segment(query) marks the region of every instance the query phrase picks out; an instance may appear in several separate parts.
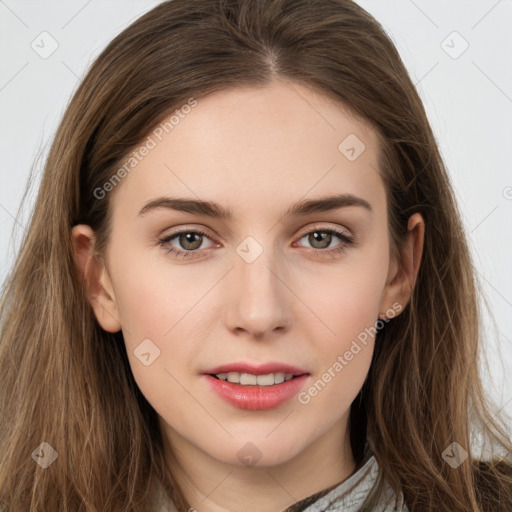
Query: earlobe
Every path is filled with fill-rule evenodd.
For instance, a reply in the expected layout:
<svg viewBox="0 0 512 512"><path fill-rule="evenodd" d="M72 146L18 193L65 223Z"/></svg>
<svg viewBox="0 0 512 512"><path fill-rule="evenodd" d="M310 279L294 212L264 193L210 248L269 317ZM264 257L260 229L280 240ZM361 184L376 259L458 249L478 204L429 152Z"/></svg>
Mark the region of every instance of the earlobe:
<svg viewBox="0 0 512 512"><path fill-rule="evenodd" d="M96 318L103 329L109 332L118 332L121 328L118 310L113 288L105 265L97 258L93 256L95 237L94 231L87 225L81 224L73 227L71 233L74 251L75 260L79 277L83 281L89 302L93 308Z"/></svg>
<svg viewBox="0 0 512 512"><path fill-rule="evenodd" d="M393 303L397 303L401 305L401 310L403 310L411 297L419 270L423 251L424 234L425 226L423 219L420 213L416 213L409 218L408 225L408 230L402 247L400 253L400 261L395 260L391 261L388 274L388 279L383 294L380 307L381 315L386 315L381 312L389 309Z"/></svg>

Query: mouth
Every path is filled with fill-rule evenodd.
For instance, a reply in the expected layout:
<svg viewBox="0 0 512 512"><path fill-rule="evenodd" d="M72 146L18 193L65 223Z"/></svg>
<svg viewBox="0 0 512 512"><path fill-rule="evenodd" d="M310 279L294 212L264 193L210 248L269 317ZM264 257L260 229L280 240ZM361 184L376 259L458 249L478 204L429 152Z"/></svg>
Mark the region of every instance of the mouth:
<svg viewBox="0 0 512 512"><path fill-rule="evenodd" d="M255 374L235 372L222 372L207 374L218 380L246 386L272 386L284 383L299 377L305 374L296 374L279 372L255 375Z"/></svg>
<svg viewBox="0 0 512 512"><path fill-rule="evenodd" d="M237 408L256 411L273 409L287 402L301 390L309 382L310 373L302 368L284 362L276 361L257 364L247 361L233 362L210 368L202 372L205 382L214 393L229 404Z"/></svg>
<svg viewBox="0 0 512 512"><path fill-rule="evenodd" d="M213 393L232 406L241 409L256 411L269 410L284 404L303 389L310 377L310 373L298 374L290 374L282 372L264 373L258 375L240 372L203 373L205 382Z"/></svg>

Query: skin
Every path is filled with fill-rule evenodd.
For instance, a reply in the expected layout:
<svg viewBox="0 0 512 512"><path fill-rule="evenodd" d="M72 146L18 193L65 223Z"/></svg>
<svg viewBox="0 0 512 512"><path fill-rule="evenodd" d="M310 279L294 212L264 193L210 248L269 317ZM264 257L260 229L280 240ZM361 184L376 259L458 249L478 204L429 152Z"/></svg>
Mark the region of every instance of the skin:
<svg viewBox="0 0 512 512"><path fill-rule="evenodd" d="M405 307L418 271L423 247L424 223L420 213L411 216L400 262L390 258L384 183L377 172L378 138L372 127L349 114L341 105L302 86L275 82L263 88L236 88L198 99L198 105L110 192L113 211L113 232L103 266L89 258L95 235L88 225L74 226L72 233L78 265L88 285L91 303L100 326L111 333L122 329L133 374L139 387L158 414L165 435L167 459L189 503L199 511L245 511L249 502L253 512L278 510L351 476L355 467L347 429L350 405L363 385L370 366L375 338L370 337L359 353L306 405L295 397L276 408L264 411L241 410L224 402L206 386L201 371L236 360L257 363L280 361L298 366L311 373L303 389L308 390L365 329L375 325L379 315L393 310L393 303ZM163 208L138 216L146 202L165 195L217 201L235 211L235 219L227 221ZM321 197L349 192L370 202L371 212L357 205L295 218L281 219L286 209L296 201ZM158 239L181 229L199 229L209 232L196 252L201 256L184 260L165 252ZM330 244L306 235L317 229L340 228L354 236L357 243L329 258L325 251L345 243L333 234ZM148 337L160 349L160 356L147 367L133 354L137 346ZM349 134L356 134L367 148L352 162L337 147ZM248 235L261 245L263 253L249 265L235 250ZM256 466L246 466L236 454L250 441L261 453ZM191 246L176 238L166 243L182 251Z"/></svg>

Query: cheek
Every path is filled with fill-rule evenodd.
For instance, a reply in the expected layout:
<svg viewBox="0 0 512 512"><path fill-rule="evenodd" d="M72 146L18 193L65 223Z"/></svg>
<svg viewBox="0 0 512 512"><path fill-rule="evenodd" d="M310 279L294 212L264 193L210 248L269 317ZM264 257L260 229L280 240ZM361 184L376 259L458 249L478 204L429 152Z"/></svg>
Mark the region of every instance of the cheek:
<svg viewBox="0 0 512 512"><path fill-rule="evenodd" d="M165 267L165 257L140 259L134 251L130 256L119 260L120 264L115 267L115 281L116 299L128 357L134 378L142 392L151 403L165 403L170 393L183 393L177 382L184 382L192 351L202 336L197 331L197 318L201 316L203 302L201 300L211 286L208 280L199 280L183 267L176 267L170 276L169 267Z"/></svg>
<svg viewBox="0 0 512 512"><path fill-rule="evenodd" d="M208 279L200 279L193 272L190 267L177 265L173 267L171 263L166 263L164 250L158 255L155 248L154 254L149 257L143 254L132 254L130 258L125 258L121 264L116 267L116 298L121 322L133 339L148 337L164 340L169 339L182 322L186 322L189 314L201 309L201 299L207 294L211 284Z"/></svg>
<svg viewBox="0 0 512 512"><path fill-rule="evenodd" d="M302 273L298 295L305 298L305 302L316 315L320 322L320 328L323 338L322 347L331 352L336 349L342 349L366 329L373 327L377 322L386 275L386 270L384 258L373 258L371 254L358 254L354 253L353 257L337 267L330 268L323 273L311 272L306 278ZM313 324L318 325L316 319ZM318 333L314 338L318 338Z"/></svg>
<svg viewBox="0 0 512 512"><path fill-rule="evenodd" d="M338 290L331 299L328 311L333 328L343 342L355 338L367 328L374 326L378 318L380 301L382 293L382 286L380 286L380 279L375 278L368 272L363 271L360 275L354 270L340 285Z"/></svg>
<svg viewBox="0 0 512 512"><path fill-rule="evenodd" d="M330 327L333 332L326 335L325 339L318 340L317 352L322 353L322 363L323 381L336 381L345 398L353 399L361 387L370 365L374 344L378 311L378 298L373 287L365 288L360 285L351 290L349 286L345 289L350 293L339 295L329 307L329 314L325 321ZM332 378L334 373L337 378Z"/></svg>
<svg viewBox="0 0 512 512"><path fill-rule="evenodd" d="M346 411L361 389L369 370L373 353L378 311L378 293L370 283L363 287L361 281L357 281L357 285L345 284L341 291L331 294L330 301L326 300L321 319L330 329L321 328L324 335L313 335L318 371L312 376L311 383L302 396L301 403L305 404L314 400L317 407L322 410L334 421L340 411Z"/></svg>
<svg viewBox="0 0 512 512"><path fill-rule="evenodd" d="M319 395L318 406L334 411L348 408L362 387L371 363L381 298L385 282L387 267L386 258L379 257L378 250L360 253L344 265L320 277L311 275L311 281L301 292L318 316L321 322L313 321L315 331L310 332L311 339L315 341L315 351L317 355L320 369L314 378L304 397L304 403L310 398ZM307 289L317 291L313 294L305 295ZM319 288L319 281L326 284ZM304 328L310 329L311 325Z"/></svg>

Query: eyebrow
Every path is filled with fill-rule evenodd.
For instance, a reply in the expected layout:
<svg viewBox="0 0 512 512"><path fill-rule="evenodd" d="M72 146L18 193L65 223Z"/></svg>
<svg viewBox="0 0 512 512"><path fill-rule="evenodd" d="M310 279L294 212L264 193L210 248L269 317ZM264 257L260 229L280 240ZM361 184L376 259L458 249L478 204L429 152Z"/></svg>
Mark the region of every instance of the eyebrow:
<svg viewBox="0 0 512 512"><path fill-rule="evenodd" d="M164 208L193 214L202 215L225 220L232 220L235 216L233 210L227 208L216 202L185 198L159 197L147 203L140 211L139 216L151 211ZM284 218L291 217L300 217L315 213L326 212L345 207L356 206L362 207L371 212L373 211L371 205L363 198L350 194L340 194L316 199L304 200L298 202L290 206L284 214Z"/></svg>

